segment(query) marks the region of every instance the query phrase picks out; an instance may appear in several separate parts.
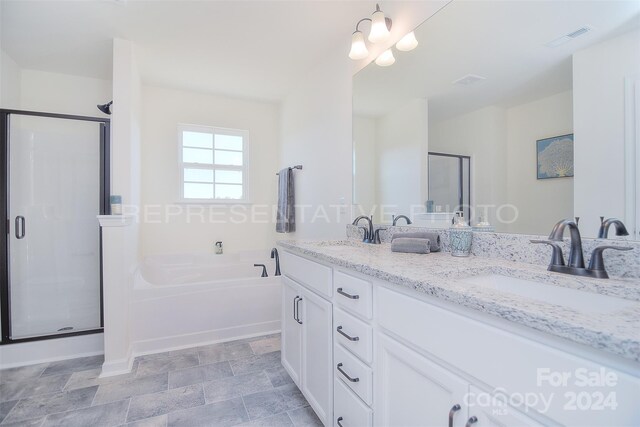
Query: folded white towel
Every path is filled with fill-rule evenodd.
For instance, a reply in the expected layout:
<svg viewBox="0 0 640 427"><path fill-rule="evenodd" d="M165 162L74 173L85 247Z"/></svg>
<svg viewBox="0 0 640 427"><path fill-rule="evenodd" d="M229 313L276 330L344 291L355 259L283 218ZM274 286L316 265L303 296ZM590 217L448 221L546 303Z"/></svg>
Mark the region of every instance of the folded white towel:
<svg viewBox="0 0 640 427"><path fill-rule="evenodd" d="M391 251L395 252L408 253L426 254L430 253L430 249L431 245L429 239L415 238L397 238L392 241L391 246Z"/></svg>

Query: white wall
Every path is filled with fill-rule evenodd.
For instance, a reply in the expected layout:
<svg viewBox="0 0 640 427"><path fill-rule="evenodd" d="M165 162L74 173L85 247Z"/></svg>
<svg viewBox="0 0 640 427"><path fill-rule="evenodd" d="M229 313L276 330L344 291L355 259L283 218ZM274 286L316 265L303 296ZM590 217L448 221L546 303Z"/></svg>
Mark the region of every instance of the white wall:
<svg viewBox="0 0 640 427"><path fill-rule="evenodd" d="M121 195L123 203L129 213L135 214L140 205L140 161L141 83L137 65L135 48L132 42L120 39L113 39L113 112L111 118L111 193ZM113 375L127 371L132 364L131 351L131 300L134 272L138 262L139 227L135 220L128 226L103 228L103 275L105 283L104 291L104 344L105 358L102 375Z"/></svg>
<svg viewBox="0 0 640 427"><path fill-rule="evenodd" d="M278 105L273 104L149 86L143 88L142 201L150 215L141 223L141 255L202 251L212 251L214 242L219 240L224 242L225 253L251 249L268 250L275 244L275 224L270 217L277 195L278 147L280 110ZM249 130L249 188L252 205L194 205L176 204L179 198L178 132L177 127L180 123ZM297 176L307 173L307 163L304 170L295 172ZM244 213L248 216L247 221L241 220ZM252 220L252 210L258 215Z"/></svg>
<svg viewBox="0 0 640 427"><path fill-rule="evenodd" d="M297 232L281 238L337 238L344 237L346 224L350 216L346 213L336 213L340 209L330 207L346 203L351 200L352 165L351 98L351 65L348 61L347 52L337 51L325 57L318 67L311 71L299 87L284 100L282 110L281 167L303 164L303 170L295 172L295 187Z"/></svg>
<svg viewBox="0 0 640 427"><path fill-rule="evenodd" d="M16 62L2 50L0 50L0 108L17 109L20 105L20 69Z"/></svg>
<svg viewBox="0 0 640 427"><path fill-rule="evenodd" d="M640 77L640 31L633 31L575 53L573 57L573 66L575 158L574 199L575 215L581 217L581 229L585 235L593 237L597 232L599 225L599 216L625 218L625 170L624 166L625 124L625 110L624 81L626 77Z"/></svg>
<svg viewBox="0 0 640 427"><path fill-rule="evenodd" d="M506 142L507 132L506 111L500 107L490 106L479 110L443 121L429 124L429 151L434 152L471 156L471 205L478 207L472 220L477 221L479 214L486 218L495 226L497 231L505 231L505 225L498 222L496 218L496 208L506 202L507 189L506 182L507 178L506 165ZM479 205L491 205L495 207L485 209Z"/></svg>
<svg viewBox="0 0 640 427"><path fill-rule="evenodd" d="M353 193L356 214L371 215L376 204L377 172L376 121L374 118L353 116L353 123L354 174L353 178L354 182Z"/></svg>
<svg viewBox="0 0 640 427"><path fill-rule="evenodd" d="M537 180L536 160L536 140L573 133L573 98L570 90L549 97L508 109L507 114L507 154L506 165L508 173L507 180L507 201L520 209L517 221L508 227L508 232L545 235L550 232L554 224L559 220L573 217L573 178L564 178Z"/></svg>
<svg viewBox="0 0 640 427"><path fill-rule="evenodd" d="M329 206L343 203L349 204L352 199L352 112L351 104L352 76L370 62L384 49L391 46L446 4L446 1L410 2L399 1L385 3L384 12L394 20L391 38L387 43L374 46L370 49L370 57L356 63L348 58L350 37L345 35L345 40L330 53L319 55L318 64L304 76L294 90L285 98L282 108L282 128L280 166L303 164L304 170L297 171L296 190L297 203L311 205L304 210L307 219L302 223L301 210L297 212L298 227L296 232L286 237L299 239L304 238L342 238L345 234L345 224L353 219L349 209L340 210ZM313 214L318 212L323 205L331 219L310 220Z"/></svg>
<svg viewBox="0 0 640 427"><path fill-rule="evenodd" d="M23 69L21 73L21 97L20 108L24 110L40 111L75 115L98 116L105 116L96 108L97 104L105 103L112 99L112 81L78 76Z"/></svg>
<svg viewBox="0 0 640 427"><path fill-rule="evenodd" d="M378 218L383 222L391 222L391 215L411 215L416 205L422 205L426 199L426 189L424 176L427 154L427 104L425 99L415 99L398 109L384 116L377 120L376 133L378 171L375 186L377 190L377 203L385 207L384 216Z"/></svg>

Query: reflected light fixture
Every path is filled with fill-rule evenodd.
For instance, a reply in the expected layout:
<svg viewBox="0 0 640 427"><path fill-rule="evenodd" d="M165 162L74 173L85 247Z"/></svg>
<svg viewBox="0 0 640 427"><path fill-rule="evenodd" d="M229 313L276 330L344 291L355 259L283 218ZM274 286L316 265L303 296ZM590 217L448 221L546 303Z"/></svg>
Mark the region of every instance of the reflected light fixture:
<svg viewBox="0 0 640 427"><path fill-rule="evenodd" d="M392 65L395 61L392 50L388 49L383 52L376 58L375 63L380 66L388 66Z"/></svg>
<svg viewBox="0 0 640 427"><path fill-rule="evenodd" d="M401 51L410 51L414 49L418 46L418 42L413 31L407 34L396 44L396 48Z"/></svg>
<svg viewBox="0 0 640 427"><path fill-rule="evenodd" d="M371 23L371 28L367 39L372 43L377 43L385 41L389 38L392 21L390 18L385 17L378 4L376 4L376 9L370 18L362 18L356 25L355 31L352 35L352 42L349 57L354 60L358 60L366 58L369 54L364 38L364 34L360 31L359 26L361 23L367 21Z"/></svg>

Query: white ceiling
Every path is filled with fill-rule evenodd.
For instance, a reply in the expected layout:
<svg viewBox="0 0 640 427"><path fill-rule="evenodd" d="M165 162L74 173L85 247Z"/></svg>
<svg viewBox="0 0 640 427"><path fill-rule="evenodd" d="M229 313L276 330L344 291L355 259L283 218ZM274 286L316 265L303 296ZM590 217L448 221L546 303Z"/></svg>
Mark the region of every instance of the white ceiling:
<svg viewBox="0 0 640 427"><path fill-rule="evenodd" d="M69 1L1 0L2 13L1 22L2 49L23 68L48 71L107 79L111 78L111 38L116 37L132 40L136 45L140 71L145 83L265 100L280 100L294 84L329 52L343 46L347 55L351 31L358 19L370 15L375 3L367 1L281 0L277 1L165 0L79 0Z"/></svg>
<svg viewBox="0 0 640 427"><path fill-rule="evenodd" d="M534 100L572 88L571 54L576 51L615 35L640 26L640 1L464 1L454 0L415 30L420 45L412 52L395 52L396 63L389 67L380 67L372 63L354 77L354 113L361 116L377 117L397 109L415 98L427 98L429 103L429 120L441 120L491 105L511 106ZM594 29L590 32L556 48L548 48L544 44L586 25ZM451 83L468 74L475 74L485 77L485 81L466 87L455 86Z"/></svg>

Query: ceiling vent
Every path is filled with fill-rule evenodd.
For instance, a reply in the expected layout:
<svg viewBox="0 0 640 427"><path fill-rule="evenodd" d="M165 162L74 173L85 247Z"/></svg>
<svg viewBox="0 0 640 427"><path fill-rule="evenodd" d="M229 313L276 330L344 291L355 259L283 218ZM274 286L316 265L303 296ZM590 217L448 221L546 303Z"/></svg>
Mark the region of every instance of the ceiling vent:
<svg viewBox="0 0 640 427"><path fill-rule="evenodd" d="M545 44L545 46L553 48L557 47L573 40L591 31L592 27L584 26L571 32L553 40Z"/></svg>
<svg viewBox="0 0 640 427"><path fill-rule="evenodd" d="M486 78L478 75L472 74L468 74L453 82L452 83L453 85L462 86L469 86L485 80L486 80Z"/></svg>

